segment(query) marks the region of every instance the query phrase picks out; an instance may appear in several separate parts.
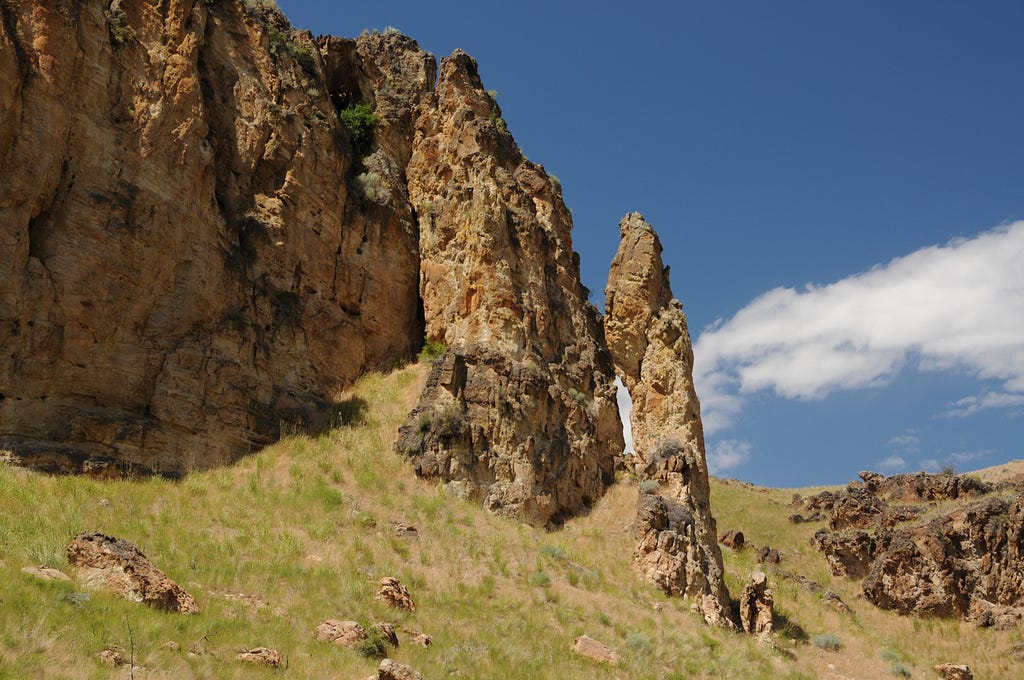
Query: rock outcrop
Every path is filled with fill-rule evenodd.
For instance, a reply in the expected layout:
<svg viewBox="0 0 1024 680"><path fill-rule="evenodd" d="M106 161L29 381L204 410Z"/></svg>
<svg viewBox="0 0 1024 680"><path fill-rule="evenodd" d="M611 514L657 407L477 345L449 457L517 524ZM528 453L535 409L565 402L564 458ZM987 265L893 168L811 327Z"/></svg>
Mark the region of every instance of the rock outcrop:
<svg viewBox="0 0 1024 680"><path fill-rule="evenodd" d="M95 532L78 534L66 549L68 562L75 567L78 578L88 586L106 590L126 599L166 611L185 614L198 614L199 606L193 597L152 564L140 550L130 542Z"/></svg>
<svg viewBox="0 0 1024 680"><path fill-rule="evenodd" d="M410 199L417 208L420 231L420 287L428 340L445 344L448 352L434 365L418 405L402 428L397 450L410 458L418 475L441 480L459 496L482 500L485 506L539 525L553 524L590 506L612 479L614 457L623 447L614 389L614 369L604 345L598 311L587 303L587 292L580 283L578 257L571 248L571 219L557 184L540 167L524 158L502 121L497 103L483 88L473 58L458 51L441 63L438 87L421 102L411 160L407 169Z"/></svg>
<svg viewBox="0 0 1024 680"><path fill-rule="evenodd" d="M654 562L670 563L682 554L688 563L681 571L703 577L686 579L685 594L701 598L706 618L730 609L715 521L710 510L710 490L699 404L692 379L693 351L681 303L672 296L667 269L661 259L661 244L652 227L638 213L630 213L620 223L620 246L613 260L606 290L605 334L614 364L633 400L631 416L638 474L643 478L657 480L667 499L684 509L689 522L685 543ZM652 562L649 554L635 564L650 574L645 564Z"/></svg>
<svg viewBox="0 0 1024 680"><path fill-rule="evenodd" d="M740 625L743 631L761 638L771 635L773 630L774 602L772 591L768 588L766 575L762 572L758 571L752 574L750 580L744 587L739 600L739 611Z"/></svg>
<svg viewBox="0 0 1024 680"><path fill-rule="evenodd" d="M861 474L864 484L855 484L827 499L833 513L829 525L838 531L819 530L811 543L824 554L833 575L863 578L863 598L883 609L924 616L960 617L984 626L1009 627L1024 619L1024 578L1018 568L1024 556L1024 499L1018 492L1007 499L996 495L983 496L994 488L976 480L950 475L898 475L890 478L867 472ZM927 515L923 505L889 505L890 500L912 502L961 501L955 506ZM806 507L820 507L820 499L811 498Z"/></svg>

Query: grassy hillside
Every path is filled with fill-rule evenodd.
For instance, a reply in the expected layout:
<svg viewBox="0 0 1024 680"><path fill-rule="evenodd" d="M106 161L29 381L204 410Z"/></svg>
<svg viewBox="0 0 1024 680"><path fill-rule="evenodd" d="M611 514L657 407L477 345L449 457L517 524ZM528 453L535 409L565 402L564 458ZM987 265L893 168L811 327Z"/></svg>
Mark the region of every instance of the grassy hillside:
<svg viewBox="0 0 1024 680"><path fill-rule="evenodd" d="M807 576L839 593L855 612L852 616L832 610L816 595L767 569L778 607L781 650L771 650L742 635L705 627L686 601L669 599L638 579L629 566L633 542L628 532L636 500L636 487L623 479L587 515L550 534L444 496L436 487L416 479L391 447L399 423L414 403L426 371L414 365L386 376L370 375L345 396L342 424L319 436L295 435L229 468L194 474L177 483L157 479L118 481L47 477L0 464L0 678L129 678L128 668L112 670L95 658L108 645L134 650L139 678L367 677L378 662L314 639L316 624L328 618L395 622L403 645L390 654L430 678L648 678L699 677L744 678L893 677L893 671L931 678L934 662L968 662L978 677L1012 677L1017 661L1007 650L1021 637L954 622L898 618L855 599L856 583L834 580L807 542L816 526L787 524L789 492L758 489L736 483L713 483L713 505L721 529L740 528L753 543L771 545L785 553L780 569ZM20 572L22 567L46 564L70 572L63 550L77 531L96 530L132 541L199 601L203 613L189 617L158 612L68 583L43 582ZM408 587L418 607L415 613L394 611L373 597L377 578L394 575ZM570 644L585 633L615 648L624 658L617 668L597 665L570 654ZM287 658L287 668L276 671L241 664L233 658L244 646L274 647ZM730 590L736 595L755 564L752 551L726 552ZM411 645L403 628L433 635L429 649ZM835 635L843 647L829 651L812 644L815 635ZM398 536L393 521L416 526L419 538Z"/></svg>

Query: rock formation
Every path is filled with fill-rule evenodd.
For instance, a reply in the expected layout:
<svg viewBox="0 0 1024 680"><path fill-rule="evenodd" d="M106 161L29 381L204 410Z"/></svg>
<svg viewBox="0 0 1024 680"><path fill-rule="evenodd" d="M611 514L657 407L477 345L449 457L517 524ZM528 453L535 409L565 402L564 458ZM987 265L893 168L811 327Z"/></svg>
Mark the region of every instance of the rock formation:
<svg viewBox="0 0 1024 680"><path fill-rule="evenodd" d="M174 474L227 462L274 439L282 422L306 421L366 369L386 366L418 348L420 337L418 229L400 179L411 141L410 114L420 95L433 86L434 62L409 39L396 35L320 40L293 31L272 4L136 0L63 2L51 1L0 5L0 158L0 298L0 446L24 462L55 470L80 471L99 460L126 469ZM358 181L357 160L337 110L354 101L374 105L381 122L366 167L378 171L384 198L368 200Z"/></svg>
<svg viewBox="0 0 1024 680"><path fill-rule="evenodd" d="M66 549L68 562L75 567L79 578L88 586L104 589L126 599L166 611L187 614L197 614L200 608L193 597L153 565L139 549L130 542L95 532L78 534Z"/></svg>
<svg viewBox="0 0 1024 680"><path fill-rule="evenodd" d="M861 474L864 484L855 484L829 498L832 509L831 525L837 531L819 530L811 543L824 554L833 574L865 579L862 586L865 599L877 606L904 614L962 617L980 625L1011 626L1024 619L1024 580L1018 568L1024 556L1024 501L1019 492L1006 499L994 494L972 501L993 488L976 480L950 475L898 475L890 478L867 472ZM926 511L920 506L889 506L888 499L906 501L961 500L961 504L922 519ZM820 499L811 498L806 503L820 506Z"/></svg>
<svg viewBox="0 0 1024 680"><path fill-rule="evenodd" d="M672 552L653 560L658 563L669 563L684 555L687 563L680 571L694 576L685 582L685 595L700 597L706 618L718 616L712 611L729 611L729 597L724 582L721 552L717 542L717 528L710 510L710 492L699 404L692 380L693 351L681 303L672 296L667 268L661 261L661 244L652 227L638 213L630 213L620 223L620 246L613 260L606 290L605 336L616 368L633 399L631 417L636 455L636 470L641 477L658 481L667 499L680 506L688 520L686 537L680 546L674 541L656 541L654 546L672 543ZM636 565L649 573L644 564L652 562L649 554L638 560ZM647 502L641 499L641 511Z"/></svg>
<svg viewBox="0 0 1024 680"><path fill-rule="evenodd" d="M751 579L744 587L739 600L739 615L742 631L760 637L770 636L773 630L774 603L772 591L767 585L767 577L763 572L757 571L751 575Z"/></svg>
<svg viewBox="0 0 1024 680"><path fill-rule="evenodd" d="M462 497L481 499L488 508L517 516L536 525L553 524L588 507L612 480L614 455L623 447L613 384L615 372L604 344L597 310L587 303L587 293L579 281L579 263L570 240L571 219L557 184L540 167L525 159L506 129L496 102L483 88L473 58L458 51L441 63L438 87L421 102L408 174L410 199L417 208L420 230L420 285L428 340L445 344L447 353L434 365L418 405L403 428L397 450L410 458L419 475L439 479Z"/></svg>
<svg viewBox="0 0 1024 680"><path fill-rule="evenodd" d="M589 305L570 237L571 219L556 181L522 156L469 56L458 51L440 65L409 38L391 31L350 40L295 32L270 2L53 1L2 4L0 31L0 247L8 254L0 268L0 452L8 459L54 471L179 474L231 461L278 437L282 423L312 423L360 373L408 358L427 339L444 342L463 382L442 384L435 374L403 442L419 473L444 479L455 491L542 525L585 509L612 478L612 458L622 447L610 361L597 311ZM424 427L426 417L448 407L458 416L458 432ZM357 107L362 107L362 124L346 124Z"/></svg>

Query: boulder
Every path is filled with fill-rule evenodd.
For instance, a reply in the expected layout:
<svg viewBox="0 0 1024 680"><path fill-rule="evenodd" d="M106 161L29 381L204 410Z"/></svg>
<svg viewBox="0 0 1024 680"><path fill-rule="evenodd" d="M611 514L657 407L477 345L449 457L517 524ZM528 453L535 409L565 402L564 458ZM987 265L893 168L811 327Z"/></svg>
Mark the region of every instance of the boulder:
<svg viewBox="0 0 1024 680"><path fill-rule="evenodd" d="M736 551L742 550L744 546L744 536L741 531L733 530L728 530L722 534L719 540L724 545Z"/></svg>
<svg viewBox="0 0 1024 680"><path fill-rule="evenodd" d="M358 644L368 639L367 631L357 621L327 620L318 625L315 632L316 640L333 643L353 650Z"/></svg>
<svg viewBox="0 0 1024 680"><path fill-rule="evenodd" d="M811 540L812 545L820 552L824 554L830 570L834 576L846 576L852 578L864 578L869 572L877 550L877 539L866 531L829 532L823 529L815 533Z"/></svg>
<svg viewBox="0 0 1024 680"><path fill-rule="evenodd" d="M72 579L66 574L59 570L44 565L37 567L25 567L21 569L21 572L40 580L49 581L71 581Z"/></svg>
<svg viewBox="0 0 1024 680"><path fill-rule="evenodd" d="M383 577L378 582L379 588L376 594L377 598L382 600L387 604L393 607L410 611L415 611L415 605L408 590L399 580L393 577Z"/></svg>
<svg viewBox="0 0 1024 680"><path fill-rule="evenodd" d="M575 639L571 649L574 653L590 660L615 666L621 661L621 656L611 648L604 644L588 636L584 635Z"/></svg>
<svg viewBox="0 0 1024 680"><path fill-rule="evenodd" d="M402 664L393 660L385 658L379 664L377 678L379 680L423 680L423 676L408 665Z"/></svg>
<svg viewBox="0 0 1024 680"><path fill-rule="evenodd" d="M933 668L943 680L973 680L973 675L968 665L962 664L944 663L933 666Z"/></svg>
<svg viewBox="0 0 1024 680"><path fill-rule="evenodd" d="M126 599L166 611L185 614L195 614L199 612L199 606L195 599L151 563L141 551L130 542L95 532L85 532L77 535L67 548L68 562L75 567L79 579L88 586L106 590Z"/></svg>
<svg viewBox="0 0 1024 680"><path fill-rule="evenodd" d="M381 634L387 642L389 644L394 648L399 648L399 641L395 627L393 624L385 622L378 622L373 625Z"/></svg>
<svg viewBox="0 0 1024 680"><path fill-rule="evenodd" d="M282 656L275 650L264 647L246 648L235 656L236 660L257 665L264 665L273 668L278 668L282 661Z"/></svg>

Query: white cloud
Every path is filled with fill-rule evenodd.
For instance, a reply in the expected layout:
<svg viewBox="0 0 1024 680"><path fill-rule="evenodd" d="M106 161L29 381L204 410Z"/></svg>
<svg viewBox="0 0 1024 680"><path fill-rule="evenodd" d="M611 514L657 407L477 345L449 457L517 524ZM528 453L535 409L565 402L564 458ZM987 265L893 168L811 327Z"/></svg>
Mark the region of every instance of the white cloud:
<svg viewBox="0 0 1024 680"><path fill-rule="evenodd" d="M710 474L718 476L725 472L733 469L749 461L752 447L749 442L738 440L723 440L713 443L707 453L707 461Z"/></svg>
<svg viewBox="0 0 1024 680"><path fill-rule="evenodd" d="M988 449L975 451L955 452L947 455L941 458L930 458L919 461L920 468L927 472L939 472L948 468L958 472L965 464L986 457L993 452Z"/></svg>
<svg viewBox="0 0 1024 680"><path fill-rule="evenodd" d="M891 450L909 453L918 453L920 441L918 436L911 431L907 431L906 433L890 438L887 444Z"/></svg>
<svg viewBox="0 0 1024 680"><path fill-rule="evenodd" d="M984 392L978 395L965 397L948 405L948 410L940 414L946 417L955 417L964 418L972 415L982 410L1002 408L1014 409L1024 406L1024 394L1003 392Z"/></svg>
<svg viewBox="0 0 1024 680"><path fill-rule="evenodd" d="M623 384L619 376L616 376L614 383L616 390L616 399L623 430L623 434L625 442L624 453L635 453L630 416L632 408L632 400L627 388Z"/></svg>
<svg viewBox="0 0 1024 680"><path fill-rule="evenodd" d="M695 342L695 380L710 431L722 430L741 413L744 396L768 389L785 398L819 399L834 391L884 384L906 366L920 370L955 370L1000 383L1004 402L1024 397L1024 220L965 239L956 239L945 245L927 247L870 270L824 286L808 285L805 289L777 288L755 299L730 319L708 327ZM971 409L971 401L958 408L963 411Z"/></svg>
<svg viewBox="0 0 1024 680"><path fill-rule="evenodd" d="M906 469L908 464L905 458L898 455L891 455L885 459L876 463L877 468L885 472L892 472L904 470Z"/></svg>

